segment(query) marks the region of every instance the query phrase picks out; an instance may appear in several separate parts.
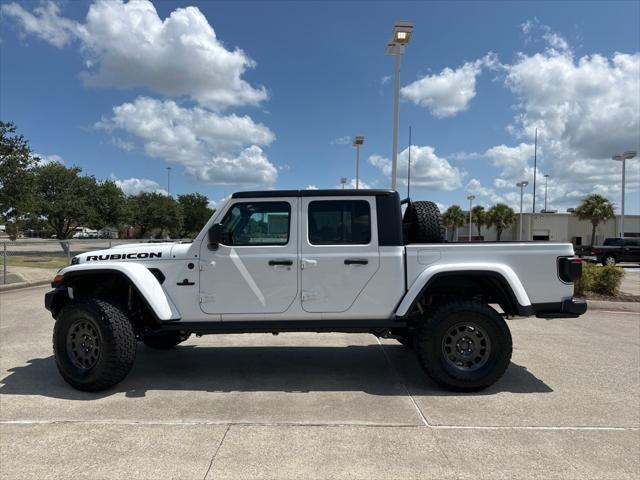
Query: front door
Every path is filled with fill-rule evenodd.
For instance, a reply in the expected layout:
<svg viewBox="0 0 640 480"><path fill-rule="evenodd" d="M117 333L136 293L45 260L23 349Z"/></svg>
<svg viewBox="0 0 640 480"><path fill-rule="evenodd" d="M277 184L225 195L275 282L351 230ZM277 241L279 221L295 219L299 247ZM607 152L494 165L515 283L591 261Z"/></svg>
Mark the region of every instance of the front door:
<svg viewBox="0 0 640 480"><path fill-rule="evenodd" d="M202 311L211 314L224 314L281 313L287 310L297 296L298 288L297 222L298 198L292 197L269 201L240 199L229 206L223 218L223 242L213 251L204 243L201 251L200 302Z"/></svg>
<svg viewBox="0 0 640 480"><path fill-rule="evenodd" d="M303 223L301 230L301 269L302 307L308 313L319 313L344 312L352 308L358 296L378 269L379 261L377 230L373 227L376 223L375 197L359 197L355 198L331 197L308 198L302 197L301 216Z"/></svg>

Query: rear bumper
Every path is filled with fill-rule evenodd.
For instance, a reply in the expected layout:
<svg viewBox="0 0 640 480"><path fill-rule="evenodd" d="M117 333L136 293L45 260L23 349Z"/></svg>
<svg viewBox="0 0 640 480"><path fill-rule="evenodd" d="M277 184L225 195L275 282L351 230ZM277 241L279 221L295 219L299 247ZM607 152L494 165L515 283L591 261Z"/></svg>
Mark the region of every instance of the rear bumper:
<svg viewBox="0 0 640 480"><path fill-rule="evenodd" d="M586 300L581 298L572 297L566 299L561 302L534 304L532 305L536 316L540 318L576 318L585 313L588 307Z"/></svg>

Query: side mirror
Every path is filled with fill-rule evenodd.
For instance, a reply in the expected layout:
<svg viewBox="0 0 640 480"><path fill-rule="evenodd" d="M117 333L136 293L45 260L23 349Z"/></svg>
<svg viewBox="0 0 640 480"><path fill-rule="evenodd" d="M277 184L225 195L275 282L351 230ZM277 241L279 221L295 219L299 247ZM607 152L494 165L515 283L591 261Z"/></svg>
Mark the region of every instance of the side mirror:
<svg viewBox="0 0 640 480"><path fill-rule="evenodd" d="M211 249L217 249L223 238L223 226L220 222L212 226L209 230L208 234L209 240L208 247Z"/></svg>

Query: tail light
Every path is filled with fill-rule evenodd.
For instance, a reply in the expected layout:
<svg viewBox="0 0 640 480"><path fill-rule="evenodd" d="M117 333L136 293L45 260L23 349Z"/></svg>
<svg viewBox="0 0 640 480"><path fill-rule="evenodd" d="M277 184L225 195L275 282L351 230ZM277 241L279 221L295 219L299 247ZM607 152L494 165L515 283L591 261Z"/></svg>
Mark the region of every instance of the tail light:
<svg viewBox="0 0 640 480"><path fill-rule="evenodd" d="M561 257L558 262L558 272L561 279L565 282L569 283L573 283L581 277L582 271L582 259L578 257Z"/></svg>
<svg viewBox="0 0 640 480"><path fill-rule="evenodd" d="M592 248L591 250L591 254L594 255L598 254L599 252L599 250L595 248Z"/></svg>

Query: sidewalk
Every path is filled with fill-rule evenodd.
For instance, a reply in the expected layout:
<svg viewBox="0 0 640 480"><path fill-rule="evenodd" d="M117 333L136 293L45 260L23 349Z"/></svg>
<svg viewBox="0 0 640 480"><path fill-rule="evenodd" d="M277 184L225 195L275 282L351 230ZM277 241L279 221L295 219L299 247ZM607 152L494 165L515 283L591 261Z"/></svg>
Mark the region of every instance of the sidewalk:
<svg viewBox="0 0 640 480"><path fill-rule="evenodd" d="M17 266L9 266L7 272L7 283L5 284L0 283L0 291L12 290L14 289L50 283L57 272L57 269L53 268L23 267ZM0 275L0 282L2 282L2 278Z"/></svg>

